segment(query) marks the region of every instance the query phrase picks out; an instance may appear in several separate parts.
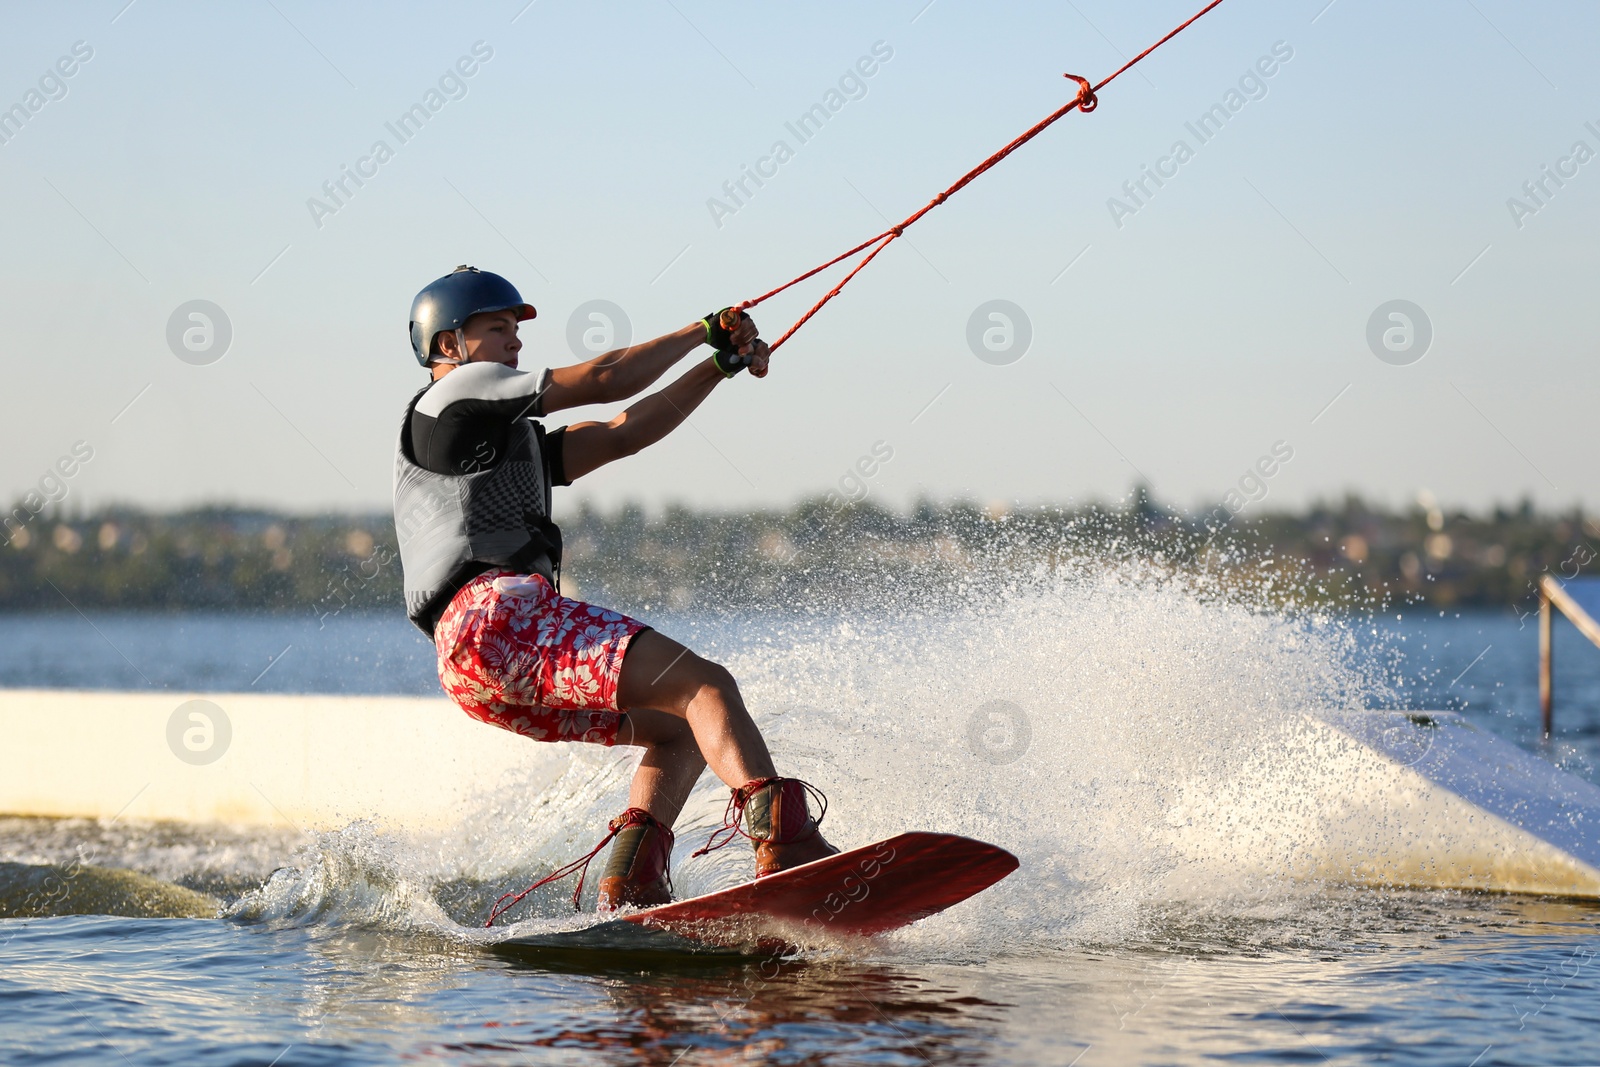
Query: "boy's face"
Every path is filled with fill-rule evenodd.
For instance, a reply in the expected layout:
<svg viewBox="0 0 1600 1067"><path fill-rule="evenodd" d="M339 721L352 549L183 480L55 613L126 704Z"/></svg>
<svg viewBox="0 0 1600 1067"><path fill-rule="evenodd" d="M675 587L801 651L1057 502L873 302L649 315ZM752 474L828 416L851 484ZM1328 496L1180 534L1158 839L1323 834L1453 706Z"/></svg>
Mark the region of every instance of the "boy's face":
<svg viewBox="0 0 1600 1067"><path fill-rule="evenodd" d="M464 325L463 332L466 342L465 362L497 362L516 368L518 364L518 353L522 345L518 337L518 319L512 311L482 313L471 316Z"/></svg>

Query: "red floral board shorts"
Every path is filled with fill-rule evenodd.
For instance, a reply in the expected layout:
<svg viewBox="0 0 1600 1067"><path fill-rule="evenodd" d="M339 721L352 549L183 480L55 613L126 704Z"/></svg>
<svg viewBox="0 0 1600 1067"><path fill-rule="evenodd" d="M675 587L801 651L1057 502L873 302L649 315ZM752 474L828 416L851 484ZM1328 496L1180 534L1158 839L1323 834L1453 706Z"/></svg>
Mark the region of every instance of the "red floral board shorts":
<svg viewBox="0 0 1600 1067"><path fill-rule="evenodd" d="M632 639L645 625L617 612L560 596L544 577L494 569L473 579L458 591L439 620L435 633L440 682L450 698L472 718L541 741L580 741L610 746L616 743L622 716L617 707L617 689L623 658Z"/></svg>

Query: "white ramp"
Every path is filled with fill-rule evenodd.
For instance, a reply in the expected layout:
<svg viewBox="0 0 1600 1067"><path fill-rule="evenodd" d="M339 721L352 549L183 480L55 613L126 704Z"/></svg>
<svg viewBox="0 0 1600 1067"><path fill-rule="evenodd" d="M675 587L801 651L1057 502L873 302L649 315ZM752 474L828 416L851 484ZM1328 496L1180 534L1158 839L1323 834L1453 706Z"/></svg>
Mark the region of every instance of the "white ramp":
<svg viewBox="0 0 1600 1067"><path fill-rule="evenodd" d="M1168 839L1179 861L1179 893L1209 871L1265 880L1285 877L1341 883L1471 889L1600 898L1600 790L1450 712L1368 711L1300 715L1263 740L1246 768L1226 780L1183 783Z"/></svg>
<svg viewBox="0 0 1600 1067"><path fill-rule="evenodd" d="M1266 727L1228 774L1204 773L1163 787L1165 823L1144 828L1176 859L1174 894L1206 889L1200 882L1223 871L1229 878L1294 879L1600 897L1600 790L1452 713L1373 711L1291 715ZM535 743L473 721L442 699L213 694L205 698L227 718L226 739L183 712L187 698L178 694L0 690L0 813L334 828L357 818L427 829L452 827L485 791L531 800L568 765L569 746Z"/></svg>
<svg viewBox="0 0 1600 1067"><path fill-rule="evenodd" d="M170 693L51 690L0 690L0 814L144 819L274 826L307 830L336 828L359 818L427 829L457 826L465 806L499 786L530 800L567 765L566 745L535 742L473 720L443 698L242 694L187 695Z"/></svg>
<svg viewBox="0 0 1600 1067"><path fill-rule="evenodd" d="M1328 725L1359 741L1396 768L1389 802L1416 834L1416 855L1372 856L1368 879L1428 885L1600 897L1600 790L1453 713L1378 712L1327 717Z"/></svg>

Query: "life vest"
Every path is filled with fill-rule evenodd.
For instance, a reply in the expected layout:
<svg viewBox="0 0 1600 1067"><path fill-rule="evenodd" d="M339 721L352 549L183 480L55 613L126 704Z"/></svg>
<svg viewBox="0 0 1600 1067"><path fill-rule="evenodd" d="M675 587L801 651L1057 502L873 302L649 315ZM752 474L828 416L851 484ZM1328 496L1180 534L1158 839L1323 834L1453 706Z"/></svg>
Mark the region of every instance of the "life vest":
<svg viewBox="0 0 1600 1067"><path fill-rule="evenodd" d="M441 474L417 465L411 452L410 429L414 408L426 392L424 388L408 405L397 443L394 482L394 512L408 618L431 637L437 620L457 591L475 576L495 567L507 567L522 573L539 573L555 584L561 561L561 533L550 519L551 489L543 456L544 429L530 417L512 421L504 455L490 468L458 474Z"/></svg>

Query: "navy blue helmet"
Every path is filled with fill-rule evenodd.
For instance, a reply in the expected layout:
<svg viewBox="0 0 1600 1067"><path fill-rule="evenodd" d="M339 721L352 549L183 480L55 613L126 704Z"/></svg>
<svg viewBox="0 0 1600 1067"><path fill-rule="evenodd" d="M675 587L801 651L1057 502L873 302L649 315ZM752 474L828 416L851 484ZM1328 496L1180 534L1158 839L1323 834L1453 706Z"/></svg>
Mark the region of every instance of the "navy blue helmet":
<svg viewBox="0 0 1600 1067"><path fill-rule="evenodd" d="M433 355L433 342L438 332L459 330L471 315L485 312L514 310L519 321L534 318L537 310L524 301L514 286L502 276L467 265L463 265L426 286L415 297L411 309L409 330L412 347L419 364L426 366Z"/></svg>

